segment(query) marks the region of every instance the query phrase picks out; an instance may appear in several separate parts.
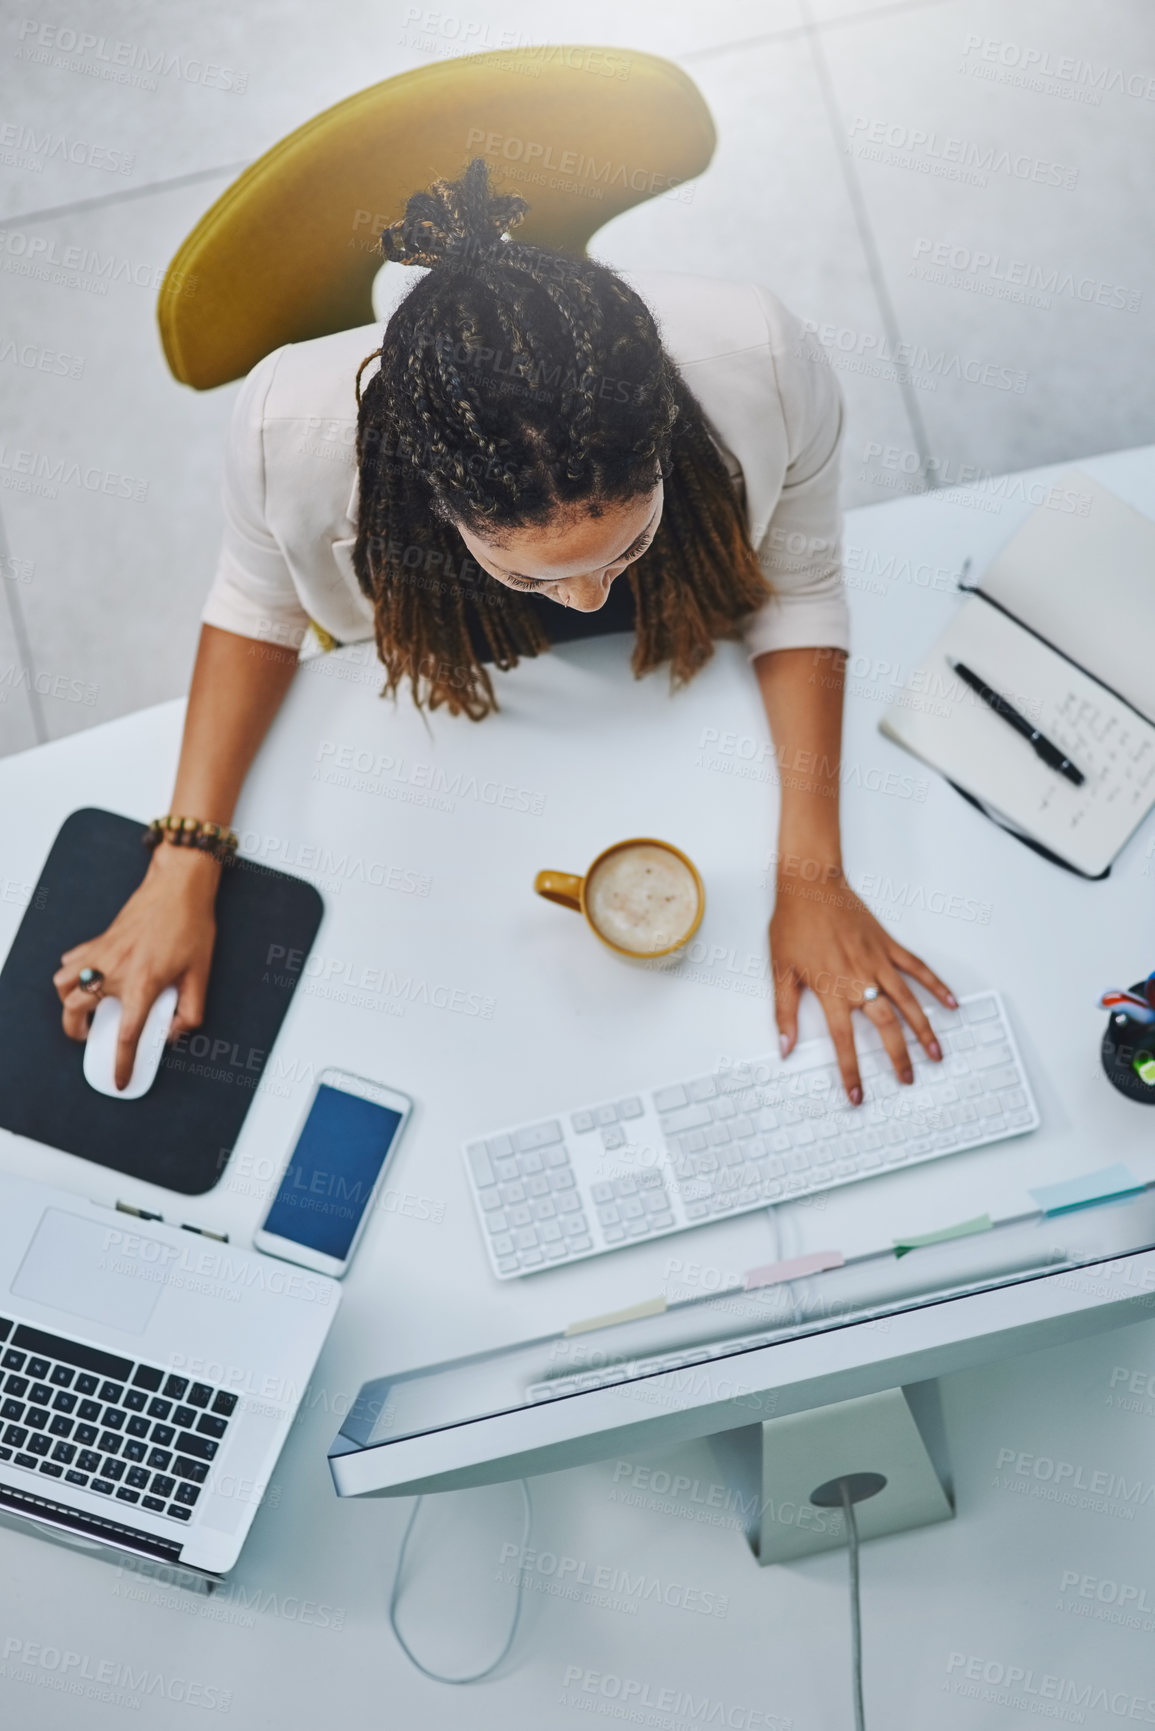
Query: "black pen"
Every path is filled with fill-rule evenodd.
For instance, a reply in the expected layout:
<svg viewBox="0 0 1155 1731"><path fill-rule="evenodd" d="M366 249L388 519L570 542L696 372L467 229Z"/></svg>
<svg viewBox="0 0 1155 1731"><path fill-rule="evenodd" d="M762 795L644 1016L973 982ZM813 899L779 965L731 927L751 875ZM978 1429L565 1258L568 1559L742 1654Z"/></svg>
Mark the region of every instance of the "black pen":
<svg viewBox="0 0 1155 1731"><path fill-rule="evenodd" d="M1084 784L1084 774L1050 741L1008 702L961 662L952 662L951 667L963 682L970 687L985 704L1026 738L1042 761L1077 786Z"/></svg>

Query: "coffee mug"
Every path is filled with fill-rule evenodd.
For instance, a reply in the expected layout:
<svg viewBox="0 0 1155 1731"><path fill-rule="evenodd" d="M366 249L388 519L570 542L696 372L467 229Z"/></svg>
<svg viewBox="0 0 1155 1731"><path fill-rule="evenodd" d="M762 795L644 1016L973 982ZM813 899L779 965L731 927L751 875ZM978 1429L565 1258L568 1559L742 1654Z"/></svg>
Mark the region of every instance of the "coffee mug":
<svg viewBox="0 0 1155 1731"><path fill-rule="evenodd" d="M698 871L685 854L668 842L642 837L615 843L597 856L583 876L547 870L538 873L534 885L536 894L582 914L599 940L620 955L647 960L672 954L690 941L700 925L705 909L705 889Z"/></svg>

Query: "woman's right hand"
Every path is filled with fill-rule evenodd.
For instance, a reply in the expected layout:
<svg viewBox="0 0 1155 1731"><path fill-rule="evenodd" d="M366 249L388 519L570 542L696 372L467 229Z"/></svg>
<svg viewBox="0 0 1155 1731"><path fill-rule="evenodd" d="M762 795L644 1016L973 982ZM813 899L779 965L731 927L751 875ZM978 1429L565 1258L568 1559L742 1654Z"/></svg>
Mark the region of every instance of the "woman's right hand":
<svg viewBox="0 0 1155 1731"><path fill-rule="evenodd" d="M103 974L103 995L116 997L123 1005L115 1064L115 1085L122 1090L131 1078L136 1048L146 1017L157 997L170 984L178 987L178 999L168 1037L170 1042L201 1024L216 932L214 904L221 866L210 854L161 842L154 852L144 879L106 931L66 952L52 981L63 1004L62 1024L69 1038L85 1041L96 999L77 984L81 968L95 967Z"/></svg>

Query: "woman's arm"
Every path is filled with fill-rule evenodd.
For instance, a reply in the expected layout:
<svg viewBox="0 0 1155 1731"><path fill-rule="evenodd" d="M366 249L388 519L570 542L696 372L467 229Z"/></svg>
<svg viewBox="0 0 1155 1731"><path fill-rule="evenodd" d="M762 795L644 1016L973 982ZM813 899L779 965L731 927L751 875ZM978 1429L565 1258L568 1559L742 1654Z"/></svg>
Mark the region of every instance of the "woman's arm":
<svg viewBox="0 0 1155 1731"><path fill-rule="evenodd" d="M776 862L776 900L769 931L776 1017L783 1056L791 1050L797 1037L797 1005L802 990L808 986L820 997L849 1099L857 1105L863 1098L851 1023L851 1009L862 1006L864 987L876 984L881 996L863 1010L878 1028L900 1081L912 1082L913 1073L896 1006L933 1060L942 1056L922 1008L901 974L910 974L950 1008L955 1006L953 995L925 964L891 937L850 888L843 874L839 814L841 732L845 655L840 650L795 648L758 655L753 661L775 747L781 787L780 821Z"/></svg>
<svg viewBox="0 0 1155 1731"><path fill-rule="evenodd" d="M80 969L89 965L103 972L105 994L119 998L123 1007L115 1071L116 1085L123 1088L131 1076L137 1042L150 1007L166 985L177 984L179 995L171 1032L173 1039L201 1023L215 937L214 900L222 866L209 854L164 843L154 848L143 882L104 933L66 952L53 981L63 1004L63 1026L70 1038L85 1040L94 1000L76 984ZM203 625L194 668L171 812L229 825L244 778L291 681L298 659L298 650Z"/></svg>

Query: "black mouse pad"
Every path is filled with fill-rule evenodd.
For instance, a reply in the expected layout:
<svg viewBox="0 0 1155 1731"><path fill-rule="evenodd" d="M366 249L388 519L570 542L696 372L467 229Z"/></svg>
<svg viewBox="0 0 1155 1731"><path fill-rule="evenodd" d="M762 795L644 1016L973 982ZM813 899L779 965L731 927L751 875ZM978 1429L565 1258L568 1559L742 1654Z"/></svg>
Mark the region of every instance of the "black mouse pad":
<svg viewBox="0 0 1155 1731"><path fill-rule="evenodd" d="M167 1049L152 1089L136 1100L115 1100L93 1090L83 1077L83 1046L65 1036L53 981L62 953L104 931L143 878L151 855L141 840L146 824L91 807L70 814L56 837L0 975L0 1127L184 1194L204 1194L223 1174L319 926L324 904L315 887L299 878L240 859L223 870L216 902L217 935L202 1027ZM294 952L291 971L277 963Z"/></svg>

